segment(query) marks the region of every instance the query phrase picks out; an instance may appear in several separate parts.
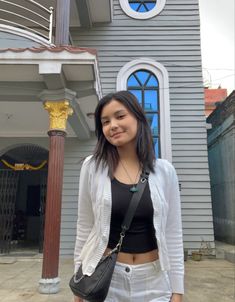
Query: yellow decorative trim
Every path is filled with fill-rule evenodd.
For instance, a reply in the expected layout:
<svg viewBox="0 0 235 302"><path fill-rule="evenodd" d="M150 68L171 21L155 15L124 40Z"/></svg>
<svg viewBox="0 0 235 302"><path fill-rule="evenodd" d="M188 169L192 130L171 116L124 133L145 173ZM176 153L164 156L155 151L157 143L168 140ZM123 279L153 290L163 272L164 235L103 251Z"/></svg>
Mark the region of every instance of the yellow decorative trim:
<svg viewBox="0 0 235 302"><path fill-rule="evenodd" d="M8 167L16 171L27 170L39 170L45 166L47 162L47 160L44 160L39 166L35 167L30 165L31 164L16 163L13 165L12 165L6 161L2 159L0 160Z"/></svg>
<svg viewBox="0 0 235 302"><path fill-rule="evenodd" d="M65 131L66 129L66 125L67 119L69 115L72 115L73 111L73 110L70 106L69 102L67 101L58 102L46 101L44 104L44 108L49 112L50 126L50 130L61 130Z"/></svg>

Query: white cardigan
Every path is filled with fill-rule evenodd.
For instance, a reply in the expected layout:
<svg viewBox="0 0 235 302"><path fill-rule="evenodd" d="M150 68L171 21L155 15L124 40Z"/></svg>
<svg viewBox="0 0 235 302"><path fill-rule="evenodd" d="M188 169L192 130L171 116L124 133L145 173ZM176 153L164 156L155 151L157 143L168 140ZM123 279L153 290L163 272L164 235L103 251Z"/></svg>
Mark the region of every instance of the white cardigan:
<svg viewBox="0 0 235 302"><path fill-rule="evenodd" d="M82 262L83 266L83 273L87 275L91 275L95 269L104 252L107 247L110 229L111 211L111 182L109 177L107 168L95 170L95 163L91 155L85 159L80 172L77 232L74 256L75 266L75 273ZM181 211L179 188L177 176L174 168L168 161L161 159L157 159L154 167L155 172L149 174L149 187L154 210L154 216L153 220L158 247L161 269L168 271L168 273L173 293L184 293L184 263L182 234Z"/></svg>

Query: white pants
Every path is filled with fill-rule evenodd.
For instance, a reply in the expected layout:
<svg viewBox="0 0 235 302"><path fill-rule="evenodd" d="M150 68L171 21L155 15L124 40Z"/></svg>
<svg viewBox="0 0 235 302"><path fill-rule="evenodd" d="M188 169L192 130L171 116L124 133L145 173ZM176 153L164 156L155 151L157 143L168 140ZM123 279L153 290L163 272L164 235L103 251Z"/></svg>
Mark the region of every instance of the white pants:
<svg viewBox="0 0 235 302"><path fill-rule="evenodd" d="M117 262L115 268L112 279L108 294L104 302L169 302L172 294L171 288L168 276L166 272L162 271L161 272L159 260L145 264L135 265L130 265Z"/></svg>

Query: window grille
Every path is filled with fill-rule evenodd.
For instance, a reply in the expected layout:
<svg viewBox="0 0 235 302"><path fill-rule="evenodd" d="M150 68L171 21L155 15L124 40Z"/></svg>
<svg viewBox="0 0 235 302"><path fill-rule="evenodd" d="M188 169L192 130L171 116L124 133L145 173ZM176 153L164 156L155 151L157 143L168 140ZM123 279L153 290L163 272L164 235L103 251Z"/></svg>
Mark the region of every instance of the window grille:
<svg viewBox="0 0 235 302"><path fill-rule="evenodd" d="M129 4L130 6L134 11L144 13L152 10L156 5L156 0L148 1L141 1L129 0Z"/></svg>
<svg viewBox="0 0 235 302"><path fill-rule="evenodd" d="M160 124L159 91L159 83L157 78L151 71L145 70L137 70L128 77L127 84L127 88L130 92L134 94L144 110L151 129L153 138L156 157L161 157L160 150Z"/></svg>

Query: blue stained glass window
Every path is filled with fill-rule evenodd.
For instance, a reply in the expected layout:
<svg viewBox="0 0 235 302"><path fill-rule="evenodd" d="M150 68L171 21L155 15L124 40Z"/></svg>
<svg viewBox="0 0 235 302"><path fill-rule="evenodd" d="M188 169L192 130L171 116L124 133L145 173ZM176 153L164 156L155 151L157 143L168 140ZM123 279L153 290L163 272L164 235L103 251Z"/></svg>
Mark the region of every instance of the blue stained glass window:
<svg viewBox="0 0 235 302"><path fill-rule="evenodd" d="M146 12L147 10L147 8L143 5L141 3L139 10L137 11L142 12Z"/></svg>
<svg viewBox="0 0 235 302"><path fill-rule="evenodd" d="M145 108L143 108L147 111L157 111L158 109L158 102L155 101L158 99L158 91L154 90L145 90L144 92L144 96L146 101L145 102Z"/></svg>
<svg viewBox="0 0 235 302"><path fill-rule="evenodd" d="M136 1L138 0L129 0L129 4L132 9L137 12L144 13L152 10L156 5L157 0L145 0L147 1L142 0Z"/></svg>
<svg viewBox="0 0 235 302"><path fill-rule="evenodd" d="M130 3L130 7L135 11L138 11L138 9L140 5L139 3Z"/></svg>
<svg viewBox="0 0 235 302"><path fill-rule="evenodd" d="M159 127L158 122L158 115L156 114L146 114L147 119L149 123L152 133L152 135L157 137L159 135L158 131Z"/></svg>
<svg viewBox="0 0 235 302"><path fill-rule="evenodd" d="M149 87L154 86L154 87L158 86L158 81L156 77L152 75L148 81L147 86Z"/></svg>
<svg viewBox="0 0 235 302"><path fill-rule="evenodd" d="M154 146L154 148L156 156L158 156L156 155L160 153L160 151L159 146L160 148L159 139L157 138L153 138Z"/></svg>
<svg viewBox="0 0 235 302"><path fill-rule="evenodd" d="M137 72L136 72L135 76L136 76L141 84L144 85L148 79L150 74L148 73L150 72L144 71L139 71Z"/></svg>
<svg viewBox="0 0 235 302"><path fill-rule="evenodd" d="M160 111L159 104L159 85L157 77L151 72L147 70L137 70L128 77L127 84L127 88L130 92L134 94L143 108L146 114L146 116L150 126L154 142L154 146L156 154L156 157L160 157L160 122L159 109Z"/></svg>
<svg viewBox="0 0 235 302"><path fill-rule="evenodd" d="M134 94L141 105L142 105L142 92L139 90L128 90L133 94Z"/></svg>
<svg viewBox="0 0 235 302"><path fill-rule="evenodd" d="M134 86L139 85L139 84L135 76L133 75L131 75L129 79L129 84L130 86Z"/></svg>
<svg viewBox="0 0 235 302"><path fill-rule="evenodd" d="M148 11L152 10L155 6L156 4L156 0L155 3L146 2L146 4Z"/></svg>

